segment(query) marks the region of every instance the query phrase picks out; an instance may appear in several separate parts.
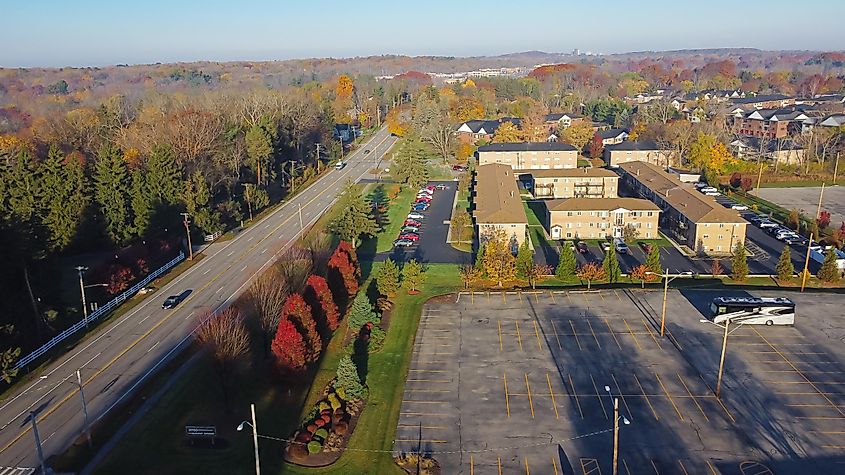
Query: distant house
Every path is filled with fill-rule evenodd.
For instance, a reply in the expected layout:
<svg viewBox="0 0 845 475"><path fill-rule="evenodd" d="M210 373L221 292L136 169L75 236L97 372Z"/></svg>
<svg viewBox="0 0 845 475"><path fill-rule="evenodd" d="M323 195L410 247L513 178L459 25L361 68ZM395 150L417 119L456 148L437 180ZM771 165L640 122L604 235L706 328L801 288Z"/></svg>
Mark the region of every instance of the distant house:
<svg viewBox="0 0 845 475"><path fill-rule="evenodd" d="M836 127L845 126L845 114L835 114L827 117L820 121L817 125L824 127Z"/></svg>
<svg viewBox="0 0 845 475"><path fill-rule="evenodd" d="M601 130L597 131L596 135L601 139L604 146L618 144L622 142L628 138L628 134L626 130L618 128L612 128L614 129Z"/></svg>
<svg viewBox="0 0 845 475"><path fill-rule="evenodd" d="M584 117L580 115L571 113L556 113L554 114L549 114L545 116L545 122L550 132L560 129L560 130L565 129L571 126L584 121Z"/></svg>
<svg viewBox="0 0 845 475"><path fill-rule="evenodd" d="M670 165L672 161L672 152L662 148L654 141L625 141L615 144L607 145L604 150L603 158L607 166L612 167L618 167L620 164L633 161L643 161L664 167Z"/></svg>
<svg viewBox="0 0 845 475"><path fill-rule="evenodd" d="M508 121L519 128L521 120L516 118L505 117L497 120L481 120L477 119L464 122L458 127L456 133L459 140L463 143L476 143L481 140L485 140L490 141L495 134L499 126Z"/></svg>
<svg viewBox="0 0 845 475"><path fill-rule="evenodd" d="M577 150L570 144L549 142L526 142L522 143L495 143L479 147L477 151L477 164L482 165L496 163L509 165L514 169L522 170L535 169L561 169L577 167Z"/></svg>
<svg viewBox="0 0 845 475"><path fill-rule="evenodd" d="M745 97L735 98L730 101L735 105L746 107L752 107L756 109L772 109L783 108L795 104L795 99L796 98L780 94L771 94L767 95L756 95Z"/></svg>
<svg viewBox="0 0 845 475"><path fill-rule="evenodd" d="M784 164L795 164L803 162L805 152L804 148L800 146L790 139L779 139L773 140L764 138L743 136L739 136L729 144L731 150L737 158L744 159L755 159L761 156L766 159Z"/></svg>

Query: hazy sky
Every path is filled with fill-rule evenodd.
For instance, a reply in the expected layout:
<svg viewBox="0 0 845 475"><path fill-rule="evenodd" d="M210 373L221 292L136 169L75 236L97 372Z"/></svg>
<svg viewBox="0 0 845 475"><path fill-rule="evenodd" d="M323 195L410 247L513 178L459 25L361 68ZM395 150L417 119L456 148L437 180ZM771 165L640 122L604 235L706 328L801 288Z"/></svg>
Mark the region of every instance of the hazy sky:
<svg viewBox="0 0 845 475"><path fill-rule="evenodd" d="M0 27L0 67L75 66L203 60L259 60L380 54L437 55L487 55L532 50L554 52L580 50L609 53L630 51L743 46L770 49L845 50L845 35L841 32L845 0L716 0L702 1L674 0L536 0L453 0L392 1L277 0L3 0Z"/></svg>

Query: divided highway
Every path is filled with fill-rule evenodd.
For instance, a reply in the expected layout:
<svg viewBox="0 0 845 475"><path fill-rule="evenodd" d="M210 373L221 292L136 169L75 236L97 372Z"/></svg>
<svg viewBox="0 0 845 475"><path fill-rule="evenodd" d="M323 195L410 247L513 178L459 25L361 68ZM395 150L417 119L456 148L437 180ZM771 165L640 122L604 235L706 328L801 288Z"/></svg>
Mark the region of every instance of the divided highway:
<svg viewBox="0 0 845 475"><path fill-rule="evenodd" d="M121 402L165 361L190 341L197 314L229 304L246 288L251 279L272 262L274 255L284 250L301 234L300 217L305 228L314 223L335 200L347 180L358 181L376 166L395 141L383 127L365 144L347 158L348 165L341 170L331 170L316 182L269 215L240 233L231 241L211 246L207 255L193 267L147 298L129 313L109 323L44 369L37 379L23 386L0 402L0 467L39 467L29 417L30 410L35 412L45 457L61 452L83 432L84 422L79 392L76 383L76 371L80 369L91 422L104 416ZM187 299L174 310L161 310L161 303L167 296L191 290Z"/></svg>

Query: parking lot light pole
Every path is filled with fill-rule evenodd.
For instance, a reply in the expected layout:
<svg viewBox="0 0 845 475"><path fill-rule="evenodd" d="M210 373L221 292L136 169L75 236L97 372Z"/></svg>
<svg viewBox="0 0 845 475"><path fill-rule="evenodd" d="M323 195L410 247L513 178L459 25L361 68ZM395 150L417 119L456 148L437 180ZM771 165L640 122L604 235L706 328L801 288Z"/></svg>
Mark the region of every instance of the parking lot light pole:
<svg viewBox="0 0 845 475"><path fill-rule="evenodd" d="M720 396L720 392L723 375L724 364L726 353L727 343L729 332L729 327L730 319L726 319L725 323L723 340L722 344L720 360L715 395L718 399Z"/></svg>
<svg viewBox="0 0 845 475"><path fill-rule="evenodd" d="M801 292L803 292L805 288L806 284L807 276L809 274L808 267L810 255L811 248L814 236L811 232L807 246L808 246L803 270L801 273Z"/></svg>
<svg viewBox="0 0 845 475"><path fill-rule="evenodd" d="M614 416L613 439L613 448L612 471L613 475L618 475L618 459L619 425L620 419L624 425L629 425L630 421L623 416L619 416L619 402L618 398L612 396L610 387L606 385L604 388L609 395L613 398Z"/></svg>
<svg viewBox="0 0 845 475"><path fill-rule="evenodd" d="M660 336L663 337L665 333L665 323L667 303L668 287L669 283L679 277L680 275L669 275L669 269L667 268L664 274L649 272L646 274L657 275L664 279L664 290L662 308L661 321L660 332Z"/></svg>
<svg viewBox="0 0 845 475"><path fill-rule="evenodd" d="M252 429L254 446L255 470L256 475L260 475L260 463L259 459L258 438L256 421L255 410L254 404L250 404L251 412L251 422L247 421L244 421L239 424L236 429L238 431L242 431L245 425L249 425Z"/></svg>

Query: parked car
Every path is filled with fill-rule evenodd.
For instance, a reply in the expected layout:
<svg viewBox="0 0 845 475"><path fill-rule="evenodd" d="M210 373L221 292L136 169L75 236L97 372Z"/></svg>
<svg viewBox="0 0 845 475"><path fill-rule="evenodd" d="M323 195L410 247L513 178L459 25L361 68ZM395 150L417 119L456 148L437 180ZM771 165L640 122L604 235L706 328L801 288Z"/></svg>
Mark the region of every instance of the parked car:
<svg viewBox="0 0 845 475"><path fill-rule="evenodd" d="M415 242L410 240L404 239L398 239L393 242L394 247L408 247L412 246L416 243Z"/></svg>
<svg viewBox="0 0 845 475"><path fill-rule="evenodd" d="M432 200L432 198L421 196L423 197L417 197L415 201L417 203L430 203Z"/></svg>
<svg viewBox="0 0 845 475"><path fill-rule="evenodd" d="M708 186L708 184L704 182L699 182L695 183L695 189L700 189Z"/></svg>
<svg viewBox="0 0 845 475"><path fill-rule="evenodd" d="M458 165L452 165L452 167L451 167L453 171L457 171L462 172L467 170L467 168L466 166Z"/></svg>
<svg viewBox="0 0 845 475"><path fill-rule="evenodd" d="M749 222L755 225L759 225L763 221L767 220L767 216L761 215L755 214L755 215L749 218L748 219Z"/></svg>
<svg viewBox="0 0 845 475"><path fill-rule="evenodd" d="M418 191L418 194L422 194L433 195L434 191L426 188L423 188Z"/></svg>
<svg viewBox="0 0 845 475"><path fill-rule="evenodd" d="M588 252L588 247L586 243L584 242L578 242L575 248L579 251L578 252L583 254Z"/></svg>
<svg viewBox="0 0 845 475"><path fill-rule="evenodd" d="M790 233L794 234L794 231L792 229L782 226L778 226L776 227L767 229L767 232L774 236L778 236L777 235Z"/></svg>
<svg viewBox="0 0 845 475"><path fill-rule="evenodd" d="M419 239L419 235L415 233L402 233L404 234L400 234L399 239L402 240L418 241Z"/></svg>
<svg viewBox="0 0 845 475"><path fill-rule="evenodd" d="M704 193L707 196L717 197L722 195L717 191L709 191Z"/></svg>
<svg viewBox="0 0 845 475"><path fill-rule="evenodd" d="M711 192L718 192L718 190L714 187L710 186L707 186L700 188L699 191L706 194L706 193Z"/></svg>
<svg viewBox="0 0 845 475"><path fill-rule="evenodd" d="M171 295L166 298L162 305L162 309L172 309L176 307L182 300L181 295Z"/></svg>
<svg viewBox="0 0 845 475"><path fill-rule="evenodd" d="M364 152L365 155L370 153L372 151L369 149L365 149Z"/></svg>
<svg viewBox="0 0 845 475"><path fill-rule="evenodd" d="M412 206L413 211L425 211L431 206L427 203L421 202L422 203L417 203Z"/></svg>
<svg viewBox="0 0 845 475"><path fill-rule="evenodd" d="M415 220L409 219L404 221L403 226L414 226L419 227L423 224L420 222Z"/></svg>
<svg viewBox="0 0 845 475"><path fill-rule="evenodd" d="M601 249L606 252L607 251L610 249L611 245L612 244L608 241L602 241L600 244Z"/></svg>
<svg viewBox="0 0 845 475"><path fill-rule="evenodd" d="M419 220L424 219L424 215L423 215L419 213L412 212L408 214L407 219Z"/></svg>
<svg viewBox="0 0 845 475"><path fill-rule="evenodd" d="M336 163L334 167L336 170L340 170L344 168L346 164L342 161L340 161Z"/></svg>
<svg viewBox="0 0 845 475"><path fill-rule="evenodd" d="M616 238L614 241L614 245L617 252L621 254L627 254L629 250L629 248L627 244L622 239Z"/></svg>
<svg viewBox="0 0 845 475"><path fill-rule="evenodd" d="M785 243L791 245L806 245L807 243L807 239L801 236L790 236L783 239L781 240Z"/></svg>
<svg viewBox="0 0 845 475"><path fill-rule="evenodd" d="M774 228L780 227L778 226L780 225L776 223L767 219L763 219L765 220L760 221L758 225L761 229Z"/></svg>
<svg viewBox="0 0 845 475"><path fill-rule="evenodd" d="M640 242L640 245L644 252L644 253L648 254L651 253L652 249L652 245L648 243L644 242Z"/></svg>
<svg viewBox="0 0 845 475"><path fill-rule="evenodd" d="M419 230L419 228L414 226L405 226L399 231L402 233L417 233Z"/></svg>
<svg viewBox="0 0 845 475"><path fill-rule="evenodd" d="M749 210L749 207L745 205L741 204L734 204L730 206L731 209L739 211L745 211Z"/></svg>
<svg viewBox="0 0 845 475"><path fill-rule="evenodd" d="M440 184L436 185L436 189L439 190L446 190L450 187L447 186L449 185Z"/></svg>

